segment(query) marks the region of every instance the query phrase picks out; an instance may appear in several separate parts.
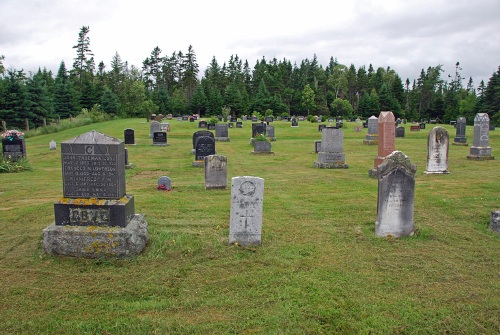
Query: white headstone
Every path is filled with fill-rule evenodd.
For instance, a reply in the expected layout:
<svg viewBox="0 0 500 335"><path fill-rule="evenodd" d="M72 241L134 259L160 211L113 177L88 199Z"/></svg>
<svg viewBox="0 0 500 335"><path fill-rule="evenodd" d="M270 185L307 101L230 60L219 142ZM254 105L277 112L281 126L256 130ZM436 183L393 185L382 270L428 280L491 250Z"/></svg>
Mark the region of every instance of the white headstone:
<svg viewBox="0 0 500 335"><path fill-rule="evenodd" d="M448 161L449 139L448 131L444 128L439 126L433 128L429 133L428 137L427 160L426 170L425 173L430 174L444 174L448 173Z"/></svg>
<svg viewBox="0 0 500 335"><path fill-rule="evenodd" d="M49 143L49 149L52 150L56 150L56 142L53 140L52 139Z"/></svg>

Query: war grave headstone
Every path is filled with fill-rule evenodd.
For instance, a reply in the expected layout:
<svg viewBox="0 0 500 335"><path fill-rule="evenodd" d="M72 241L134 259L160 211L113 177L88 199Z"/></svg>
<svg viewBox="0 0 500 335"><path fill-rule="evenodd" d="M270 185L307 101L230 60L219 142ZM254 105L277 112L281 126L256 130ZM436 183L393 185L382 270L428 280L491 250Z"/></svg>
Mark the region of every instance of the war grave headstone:
<svg viewBox="0 0 500 335"><path fill-rule="evenodd" d="M243 127L243 123L241 121L237 121L236 124L236 128L242 128Z"/></svg>
<svg viewBox="0 0 500 335"><path fill-rule="evenodd" d="M215 125L215 141L228 142L230 141L230 139L228 135L228 124L221 124L219 123Z"/></svg>
<svg viewBox="0 0 500 335"><path fill-rule="evenodd" d="M325 127L322 132L321 148L318 154L318 160L313 163L314 167L318 168L341 169L348 168L348 164L345 163L345 155L343 152L343 140L344 134L343 130L332 127Z"/></svg>
<svg viewBox="0 0 500 335"><path fill-rule="evenodd" d="M167 176L161 176L158 180L157 185L157 189L161 191L170 191L172 190L171 179Z"/></svg>
<svg viewBox="0 0 500 335"><path fill-rule="evenodd" d="M397 128L396 126L395 133L395 137L402 138L404 138L405 134L405 128L402 126L398 126Z"/></svg>
<svg viewBox="0 0 500 335"><path fill-rule="evenodd" d="M274 126L266 126L266 134L267 136L270 141L276 141L275 133L275 129Z"/></svg>
<svg viewBox="0 0 500 335"><path fill-rule="evenodd" d="M456 131L456 135L453 142L452 143L453 145L468 146L466 135L466 119L465 117L462 117L458 118L455 125Z"/></svg>
<svg viewBox="0 0 500 335"><path fill-rule="evenodd" d="M196 148L196 143L199 137L206 136L214 138L214 134L211 131L205 130L201 131L196 131L192 136L192 154L195 154Z"/></svg>
<svg viewBox="0 0 500 335"><path fill-rule="evenodd" d="M167 132L164 132L160 131L158 132L154 132L153 135L153 142L152 144L156 146L166 146L167 144Z"/></svg>
<svg viewBox="0 0 500 335"><path fill-rule="evenodd" d="M135 134L134 129L128 128L124 130L124 141L125 145L135 145Z"/></svg>
<svg viewBox="0 0 500 335"><path fill-rule="evenodd" d="M3 157L8 160L13 161L17 161L21 159L26 157L26 145L24 136L23 132L15 130L8 130L2 134L2 147Z"/></svg>
<svg viewBox="0 0 500 335"><path fill-rule="evenodd" d="M196 143L195 160L192 164L195 167L204 167L204 158L207 156L216 154L215 145L215 139L212 137L206 136L202 136L197 139Z"/></svg>
<svg viewBox="0 0 500 335"><path fill-rule="evenodd" d="M52 139L49 143L49 150L56 150L57 146L55 141L53 140Z"/></svg>
<svg viewBox="0 0 500 335"><path fill-rule="evenodd" d="M153 138L153 134L156 132L160 132L161 131L160 127L160 123L157 121L151 121L150 124L150 131L149 138Z"/></svg>
<svg viewBox="0 0 500 335"><path fill-rule="evenodd" d="M491 160L495 158L491 155L492 151L491 147L489 145L489 124L490 120L487 113L477 113L474 120L474 125L473 144L470 148L470 152L466 159L475 160Z"/></svg>
<svg viewBox="0 0 500 335"><path fill-rule="evenodd" d="M134 197L126 194L125 179L125 150L124 143L120 140L95 131L92 131L61 143L61 152L63 184L63 198L54 204L55 222L44 229L42 234L45 252L49 254L91 258L104 257L121 258L135 256L141 252L145 246L148 238L148 226L143 214L135 214L134 205Z"/></svg>
<svg viewBox="0 0 500 335"><path fill-rule="evenodd" d="M232 177L231 188L230 230L229 233L229 244L237 244L243 246L260 245L262 241L262 228L263 212L264 190L264 179L250 176Z"/></svg>
<svg viewBox="0 0 500 335"><path fill-rule="evenodd" d="M414 202L416 166L411 163L408 156L400 151L394 151L377 167L378 171L378 188L377 211L377 220L375 224L375 235L382 237L393 237L412 236L414 232Z"/></svg>
<svg viewBox="0 0 500 335"><path fill-rule="evenodd" d="M368 134L365 136L365 140L363 140L363 144L368 145L373 145L378 144L378 118L375 116L371 116L367 121Z"/></svg>
<svg viewBox="0 0 500 335"><path fill-rule="evenodd" d="M491 212L490 221L490 229L495 232L500 233L500 210L496 210Z"/></svg>
<svg viewBox="0 0 500 335"><path fill-rule="evenodd" d="M205 157L204 161L205 185L205 190L212 189L227 189L227 157L220 155L210 155Z"/></svg>
<svg viewBox="0 0 500 335"><path fill-rule="evenodd" d="M448 174L448 160L449 142L449 138L448 131L444 128L439 126L434 128L428 133L427 150L427 158L426 171L423 173L430 174Z"/></svg>
<svg viewBox="0 0 500 335"><path fill-rule="evenodd" d="M198 128L207 128L207 121L201 120L203 121L199 121L198 126Z"/></svg>
<svg viewBox="0 0 500 335"><path fill-rule="evenodd" d="M384 161L385 157L392 153L395 149L395 122L393 113L389 111L384 111L379 114L378 123L378 156L374 160L374 168L369 170L368 173L370 177L377 178L377 167Z"/></svg>

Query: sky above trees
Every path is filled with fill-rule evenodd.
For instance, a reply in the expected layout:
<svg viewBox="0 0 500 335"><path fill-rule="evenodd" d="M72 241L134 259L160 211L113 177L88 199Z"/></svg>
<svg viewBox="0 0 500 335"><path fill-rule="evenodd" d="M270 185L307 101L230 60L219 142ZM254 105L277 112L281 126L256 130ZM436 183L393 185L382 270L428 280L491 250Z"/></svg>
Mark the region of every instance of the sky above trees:
<svg viewBox="0 0 500 335"><path fill-rule="evenodd" d="M114 54L118 52L123 60L139 68L154 47L158 46L167 53L193 45L202 74L214 56L220 61L226 61L232 55L236 55L252 64L261 57L283 59L299 62L316 54L320 64L326 66L331 56L337 58L340 63L358 66L391 67L403 78L417 79L422 69L443 64L444 76L454 73L455 62L459 61L463 69L463 78L472 77L475 83L488 79L498 69L500 50L500 19L500 2L496 0L457 1L437 0L384 0L326 1L314 0L303 2L257 0L243 3L226 0L180 2L145 0L140 2L119 0L98 1L36 0L2 0L0 4L0 55L5 55L4 66L28 72L44 67L56 73L61 61L71 64L75 56L73 46L80 27L89 26L91 43L96 62L103 61L108 68Z"/></svg>

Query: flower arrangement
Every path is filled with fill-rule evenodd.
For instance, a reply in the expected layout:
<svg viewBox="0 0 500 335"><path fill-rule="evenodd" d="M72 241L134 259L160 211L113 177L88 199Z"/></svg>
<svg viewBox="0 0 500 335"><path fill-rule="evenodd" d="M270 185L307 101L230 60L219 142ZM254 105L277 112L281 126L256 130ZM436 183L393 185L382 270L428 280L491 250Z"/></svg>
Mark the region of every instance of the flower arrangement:
<svg viewBox="0 0 500 335"><path fill-rule="evenodd" d="M254 141L259 142L267 142L270 140L263 134L257 134L256 132L256 135L254 139Z"/></svg>
<svg viewBox="0 0 500 335"><path fill-rule="evenodd" d="M20 131L13 129L15 130L9 130L3 133L2 134L2 139L6 139L10 141L13 141L17 139L21 139L24 138L24 133Z"/></svg>
<svg viewBox="0 0 500 335"><path fill-rule="evenodd" d="M161 184L157 186L158 191L159 190L166 191L171 191L171 188L168 188L167 185L163 184Z"/></svg>

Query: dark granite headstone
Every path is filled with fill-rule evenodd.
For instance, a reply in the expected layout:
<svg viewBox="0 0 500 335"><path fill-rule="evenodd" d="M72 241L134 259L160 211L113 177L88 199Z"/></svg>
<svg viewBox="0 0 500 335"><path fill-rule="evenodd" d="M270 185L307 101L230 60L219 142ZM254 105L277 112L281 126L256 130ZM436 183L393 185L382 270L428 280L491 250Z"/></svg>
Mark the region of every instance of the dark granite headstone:
<svg viewBox="0 0 500 335"><path fill-rule="evenodd" d="M207 136L213 138L214 138L214 134L211 132L207 130L205 131L198 131L194 133L193 132L192 141L193 149L196 149L196 143L198 139L199 138L203 136Z"/></svg>
<svg viewBox="0 0 500 335"><path fill-rule="evenodd" d="M237 122L236 123L236 128L242 128L243 127L243 123L239 121Z"/></svg>
<svg viewBox="0 0 500 335"><path fill-rule="evenodd" d="M402 138L404 138L405 134L405 128L401 126L398 126L395 131L395 137Z"/></svg>
<svg viewBox="0 0 500 335"><path fill-rule="evenodd" d="M167 133L165 132L155 132L153 135L153 145L163 146L167 145Z"/></svg>
<svg viewBox="0 0 500 335"><path fill-rule="evenodd" d="M215 130L216 124L214 123L210 123L207 125L207 129L210 130Z"/></svg>
<svg viewBox="0 0 500 335"><path fill-rule="evenodd" d="M206 136L202 136L197 139L195 151L195 160L200 161L200 160L204 160L205 157L211 155L215 155L216 151L215 150L215 142L214 138Z"/></svg>
<svg viewBox="0 0 500 335"><path fill-rule="evenodd" d="M455 125L456 131L456 135L454 139L454 144L463 145L467 145L466 130L466 119L465 117L462 117L458 118Z"/></svg>
<svg viewBox="0 0 500 335"><path fill-rule="evenodd" d="M3 154L4 158L12 161L16 161L22 158L26 158L26 146L24 138L11 138L13 139L3 138L2 141Z"/></svg>
<svg viewBox="0 0 500 335"><path fill-rule="evenodd" d="M135 138L134 129L131 129L129 128L124 130L124 143L127 145L134 145L135 143Z"/></svg>
<svg viewBox="0 0 500 335"><path fill-rule="evenodd" d="M296 118L292 118L292 125L290 126L294 127L298 127L298 120Z"/></svg>
<svg viewBox="0 0 500 335"><path fill-rule="evenodd" d="M207 128L207 122L203 120L201 121L199 121L198 126L198 128Z"/></svg>
<svg viewBox="0 0 500 335"><path fill-rule="evenodd" d="M266 124L264 123L252 123L252 137L255 137L259 135L260 134L265 135L266 133Z"/></svg>

